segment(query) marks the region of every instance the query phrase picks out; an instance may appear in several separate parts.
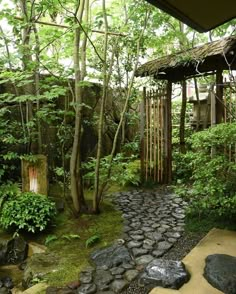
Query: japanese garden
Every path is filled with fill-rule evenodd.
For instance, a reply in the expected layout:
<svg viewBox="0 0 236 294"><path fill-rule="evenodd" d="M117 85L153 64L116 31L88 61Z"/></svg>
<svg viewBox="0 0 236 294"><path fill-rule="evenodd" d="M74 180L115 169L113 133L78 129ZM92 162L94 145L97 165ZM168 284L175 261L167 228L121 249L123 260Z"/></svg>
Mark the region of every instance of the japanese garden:
<svg viewBox="0 0 236 294"><path fill-rule="evenodd" d="M236 6L220 11L220 1L216 1L216 9L208 16L194 8L189 4L173 7L166 1L110 0L0 0L0 260L0 293L53 294L132 293L136 294L191 293L199 284L199 294L236 293L236 66L236 15L231 15Z"/></svg>

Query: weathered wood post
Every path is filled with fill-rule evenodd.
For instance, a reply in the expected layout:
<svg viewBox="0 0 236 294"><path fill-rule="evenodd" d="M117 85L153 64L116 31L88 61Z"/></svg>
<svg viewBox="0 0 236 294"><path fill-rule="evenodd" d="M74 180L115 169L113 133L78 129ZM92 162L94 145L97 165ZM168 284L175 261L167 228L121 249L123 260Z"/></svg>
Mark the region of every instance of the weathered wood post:
<svg viewBox="0 0 236 294"><path fill-rule="evenodd" d="M48 193L48 188L47 167L47 160L46 156L42 155L33 155L36 157L36 161L33 162L25 159L22 159L21 165L22 175L22 191L25 192L29 192L29 191L45 195L49 194Z"/></svg>

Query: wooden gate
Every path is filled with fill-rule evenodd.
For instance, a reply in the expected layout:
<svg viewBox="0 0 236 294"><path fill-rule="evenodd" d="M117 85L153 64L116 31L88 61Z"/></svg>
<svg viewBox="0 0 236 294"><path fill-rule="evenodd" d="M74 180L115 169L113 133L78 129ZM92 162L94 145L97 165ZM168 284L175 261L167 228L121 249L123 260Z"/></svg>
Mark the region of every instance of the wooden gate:
<svg viewBox="0 0 236 294"><path fill-rule="evenodd" d="M143 99L140 110L141 114L141 169L143 181L151 181L159 183L165 183L169 182L171 163L171 120L170 113L171 109L170 102L168 99L168 88L165 83L164 85L156 90L151 90L147 91L145 87L143 90Z"/></svg>

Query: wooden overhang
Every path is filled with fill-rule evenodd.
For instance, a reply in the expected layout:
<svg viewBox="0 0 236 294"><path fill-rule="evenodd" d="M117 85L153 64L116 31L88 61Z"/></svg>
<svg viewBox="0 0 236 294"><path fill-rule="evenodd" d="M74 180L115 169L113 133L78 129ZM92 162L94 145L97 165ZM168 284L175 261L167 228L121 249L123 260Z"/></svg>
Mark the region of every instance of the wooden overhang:
<svg viewBox="0 0 236 294"><path fill-rule="evenodd" d="M236 70L236 36L232 36L227 38L216 41L184 51L173 54L157 59L148 62L142 65L138 68L136 72L136 76L143 77L147 76L151 76L159 80L168 80L174 82L185 80L192 77L207 74L213 73L218 70Z"/></svg>
<svg viewBox="0 0 236 294"><path fill-rule="evenodd" d="M150 3L185 23L200 32L205 32L210 30L236 17L236 0L224 0L226 1L218 0L169 0L145 0Z"/></svg>

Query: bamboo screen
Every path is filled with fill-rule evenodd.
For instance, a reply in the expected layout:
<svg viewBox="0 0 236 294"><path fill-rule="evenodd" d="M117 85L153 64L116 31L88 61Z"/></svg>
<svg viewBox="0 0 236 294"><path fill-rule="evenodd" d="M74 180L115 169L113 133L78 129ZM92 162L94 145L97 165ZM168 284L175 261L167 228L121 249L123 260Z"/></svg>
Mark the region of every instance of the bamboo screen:
<svg viewBox="0 0 236 294"><path fill-rule="evenodd" d="M141 154L142 170L142 176L145 181L149 180L160 183L163 183L164 177L164 161L163 159L166 152L165 142L166 142L165 120L166 118L165 112L166 106L166 95L167 97L166 89L162 89L146 91L144 88L144 93L143 106L141 110L141 120L143 127L141 125L141 134L142 150Z"/></svg>

